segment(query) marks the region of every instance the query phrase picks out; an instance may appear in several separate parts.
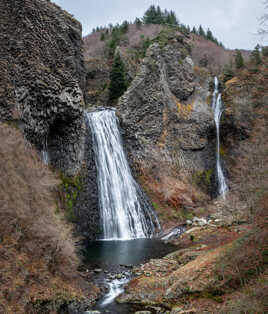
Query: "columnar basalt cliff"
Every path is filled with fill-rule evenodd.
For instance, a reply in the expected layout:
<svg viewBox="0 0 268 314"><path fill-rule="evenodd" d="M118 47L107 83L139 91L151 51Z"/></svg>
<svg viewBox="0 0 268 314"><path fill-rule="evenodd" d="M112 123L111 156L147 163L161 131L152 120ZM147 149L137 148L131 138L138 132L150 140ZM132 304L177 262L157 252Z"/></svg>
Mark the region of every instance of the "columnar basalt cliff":
<svg viewBox="0 0 268 314"><path fill-rule="evenodd" d="M165 160L176 160L180 166L187 168L206 168L205 158L201 158L207 148L209 131L213 126L213 122L211 118L211 112L206 100L202 103L197 99L198 93L198 86L194 79L193 63L185 46L176 40L182 40L180 36L173 42L162 48L156 43L150 47L138 73L127 92L121 98L117 107L122 121L128 146L132 145L131 152L136 159L144 158L157 161L160 159L157 157L162 155Z"/></svg>
<svg viewBox="0 0 268 314"><path fill-rule="evenodd" d="M196 173L201 177L209 176L209 181L215 165L214 126L212 113L208 99L210 94L209 87L209 73L204 80L198 79L194 69L194 65L190 55L190 39L178 32L169 31L165 44L156 40L149 48L137 74L126 93L120 99L117 106L124 135L127 150L132 163L136 170L138 176L150 178L152 189L173 207L178 209L182 204L188 207L192 207L195 199L200 192L194 191L191 180Z"/></svg>
<svg viewBox="0 0 268 314"><path fill-rule="evenodd" d="M78 171L82 155L81 151L83 123L82 111L84 105L82 91L84 87L85 77L82 53L81 25L68 13L49 1L35 0L2 0L0 6L0 15L1 19L0 32L1 45L0 50L1 87L0 94L0 120L11 120L18 119L27 139L41 151L47 143L52 165L62 170L68 174L74 174Z"/></svg>

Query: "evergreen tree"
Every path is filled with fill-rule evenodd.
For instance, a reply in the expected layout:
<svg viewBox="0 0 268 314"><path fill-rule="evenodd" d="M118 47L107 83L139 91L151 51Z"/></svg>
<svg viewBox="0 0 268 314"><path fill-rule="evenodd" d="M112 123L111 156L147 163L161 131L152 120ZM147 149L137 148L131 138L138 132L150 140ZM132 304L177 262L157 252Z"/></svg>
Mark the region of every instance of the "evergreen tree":
<svg viewBox="0 0 268 314"><path fill-rule="evenodd" d="M155 19L154 20L154 24L163 24L164 22L163 15L162 17L162 12L160 6L157 6Z"/></svg>
<svg viewBox="0 0 268 314"><path fill-rule="evenodd" d="M128 21L124 21L120 27L120 28L122 32L122 33L126 33L128 30L129 25Z"/></svg>
<svg viewBox="0 0 268 314"><path fill-rule="evenodd" d="M260 47L258 44L252 52L251 51L250 59L251 63L252 63L257 66L258 64L259 66L262 62L259 49L260 49Z"/></svg>
<svg viewBox="0 0 268 314"><path fill-rule="evenodd" d="M198 31L198 35L203 36L201 37L206 37L205 31L203 29L201 25L200 24Z"/></svg>
<svg viewBox="0 0 268 314"><path fill-rule="evenodd" d="M234 59L235 57L235 63L236 69L240 69L244 66L244 62L243 57L241 53L237 48L235 51Z"/></svg>
<svg viewBox="0 0 268 314"><path fill-rule="evenodd" d="M151 5L146 11L143 17L143 22L146 24L153 24L155 23L156 13L156 9L154 5Z"/></svg>
<svg viewBox="0 0 268 314"><path fill-rule="evenodd" d="M194 34L197 34L197 31L195 25L192 30L193 35Z"/></svg>
<svg viewBox="0 0 268 314"><path fill-rule="evenodd" d="M213 41L214 41L214 38L212 33L210 29L208 28L207 30L206 37L208 40Z"/></svg>
<svg viewBox="0 0 268 314"><path fill-rule="evenodd" d="M169 11L165 9L163 12L160 7L160 6L155 7L154 5L151 5L147 11L145 13L143 17L143 22L146 24L162 24L177 25L179 24L178 20L174 11Z"/></svg>
<svg viewBox="0 0 268 314"><path fill-rule="evenodd" d="M138 18L136 18L134 23L135 23L137 28L140 29L142 25L142 21Z"/></svg>
<svg viewBox="0 0 268 314"><path fill-rule="evenodd" d="M127 83L125 77L125 72L124 65L118 53L114 58L114 60L110 74L109 96L109 100L113 101L117 99L126 91L127 87Z"/></svg>
<svg viewBox="0 0 268 314"><path fill-rule="evenodd" d="M224 82L225 82L233 78L234 76L234 72L232 68L232 62L229 63L231 64L225 64L223 68L223 76L224 76L223 78Z"/></svg>
<svg viewBox="0 0 268 314"><path fill-rule="evenodd" d="M170 23L168 24L174 25L178 25L179 23L179 22L174 11L171 10L169 14Z"/></svg>

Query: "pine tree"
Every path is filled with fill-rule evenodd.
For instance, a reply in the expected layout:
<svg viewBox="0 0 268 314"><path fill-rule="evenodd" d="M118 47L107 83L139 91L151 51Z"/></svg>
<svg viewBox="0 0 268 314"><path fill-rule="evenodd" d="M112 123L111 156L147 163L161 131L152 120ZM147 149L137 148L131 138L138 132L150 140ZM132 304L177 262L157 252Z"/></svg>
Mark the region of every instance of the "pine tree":
<svg viewBox="0 0 268 314"><path fill-rule="evenodd" d="M136 18L134 23L135 23L137 28L140 29L142 25L142 21L138 18Z"/></svg>
<svg viewBox="0 0 268 314"><path fill-rule="evenodd" d="M207 30L206 37L208 40L213 41L214 41L214 38L212 33L210 29L208 28Z"/></svg>
<svg viewBox="0 0 268 314"><path fill-rule="evenodd" d="M174 11L171 10L169 13L169 11L165 9L163 12L160 7L160 6L155 7L154 5L151 5L147 11L145 13L143 17L143 22L146 24L162 24L177 25L180 23L179 22Z"/></svg>
<svg viewBox="0 0 268 314"><path fill-rule="evenodd" d="M127 83L125 77L125 72L124 65L118 53L114 58L114 60L110 74L109 96L110 101L113 101L117 99L126 91L127 87Z"/></svg>
<svg viewBox="0 0 268 314"><path fill-rule="evenodd" d="M251 51L250 59L251 63L252 63L257 66L258 64L259 66L262 62L259 49L260 49L260 47L258 44L252 52Z"/></svg>
<svg viewBox="0 0 268 314"><path fill-rule="evenodd" d="M157 6L155 19L154 20L154 24L163 24L164 22L163 15L162 17L162 12L160 6Z"/></svg>
<svg viewBox="0 0 268 314"><path fill-rule="evenodd" d="M237 48L235 51L234 59L235 57L235 63L236 69L240 69L244 66L244 62L243 57L241 53Z"/></svg>
<svg viewBox="0 0 268 314"><path fill-rule="evenodd" d="M195 25L192 30L193 35L194 34L197 34L197 31Z"/></svg>
<svg viewBox="0 0 268 314"><path fill-rule="evenodd" d="M223 78L224 82L225 82L233 78L234 76L234 72L232 68L232 62L229 63L231 64L225 64L223 68L223 76L224 76Z"/></svg>
<svg viewBox="0 0 268 314"><path fill-rule="evenodd" d="M146 11L144 14L143 18L143 22L146 24L153 24L155 23L156 13L156 9L154 5L151 5Z"/></svg>
<svg viewBox="0 0 268 314"><path fill-rule="evenodd" d="M200 25L198 30L198 34L203 37L206 37L205 31L203 29L201 25Z"/></svg>
<svg viewBox="0 0 268 314"><path fill-rule="evenodd" d="M120 28L123 33L127 33L129 26L129 25L128 21L124 21L120 27Z"/></svg>

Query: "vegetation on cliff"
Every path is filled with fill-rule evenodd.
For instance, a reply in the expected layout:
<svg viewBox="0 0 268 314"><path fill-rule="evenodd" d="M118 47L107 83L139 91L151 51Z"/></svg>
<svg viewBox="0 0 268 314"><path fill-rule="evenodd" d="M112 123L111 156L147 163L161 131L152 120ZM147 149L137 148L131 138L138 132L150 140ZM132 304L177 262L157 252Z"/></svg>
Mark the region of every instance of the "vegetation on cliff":
<svg viewBox="0 0 268 314"><path fill-rule="evenodd" d="M57 305L81 299L84 293L82 289L84 284L77 270L78 258L75 252L75 244L71 232L71 226L66 224L61 214L57 209L55 192L60 181L41 161L36 152L24 139L19 130L6 124L0 123L0 130L1 145L0 150L0 168L1 172L0 183L0 253L1 284L0 299L0 309L7 313L32 313L32 307L45 302L51 303L51 307L56 309ZM37 308L33 313L38 313Z"/></svg>
<svg viewBox="0 0 268 314"><path fill-rule="evenodd" d="M119 54L115 54L117 55L115 56L110 74L109 96L110 101L113 101L117 99L125 92L127 88L127 84L125 76L125 72L124 65L121 59Z"/></svg>

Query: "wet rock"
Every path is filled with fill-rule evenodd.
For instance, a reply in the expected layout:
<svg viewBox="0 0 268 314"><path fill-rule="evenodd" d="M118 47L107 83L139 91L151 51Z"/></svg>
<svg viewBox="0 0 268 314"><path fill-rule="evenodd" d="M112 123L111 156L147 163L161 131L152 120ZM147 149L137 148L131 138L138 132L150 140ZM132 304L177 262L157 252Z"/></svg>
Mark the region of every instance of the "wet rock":
<svg viewBox="0 0 268 314"><path fill-rule="evenodd" d="M133 268L133 265L129 265L121 264L119 265L126 268Z"/></svg>
<svg viewBox="0 0 268 314"><path fill-rule="evenodd" d="M125 276L122 274L116 274L115 277L115 279L123 279Z"/></svg>
<svg viewBox="0 0 268 314"><path fill-rule="evenodd" d="M193 220L194 223L200 226L204 226L208 224L208 220L207 222L206 218L202 218L194 217Z"/></svg>
<svg viewBox="0 0 268 314"><path fill-rule="evenodd" d="M104 271L103 270L99 268L98 268L94 269L95 274L96 273L100 273Z"/></svg>
<svg viewBox="0 0 268 314"><path fill-rule="evenodd" d="M183 308L181 307L173 307L171 313L169 314L180 314L183 310Z"/></svg>

